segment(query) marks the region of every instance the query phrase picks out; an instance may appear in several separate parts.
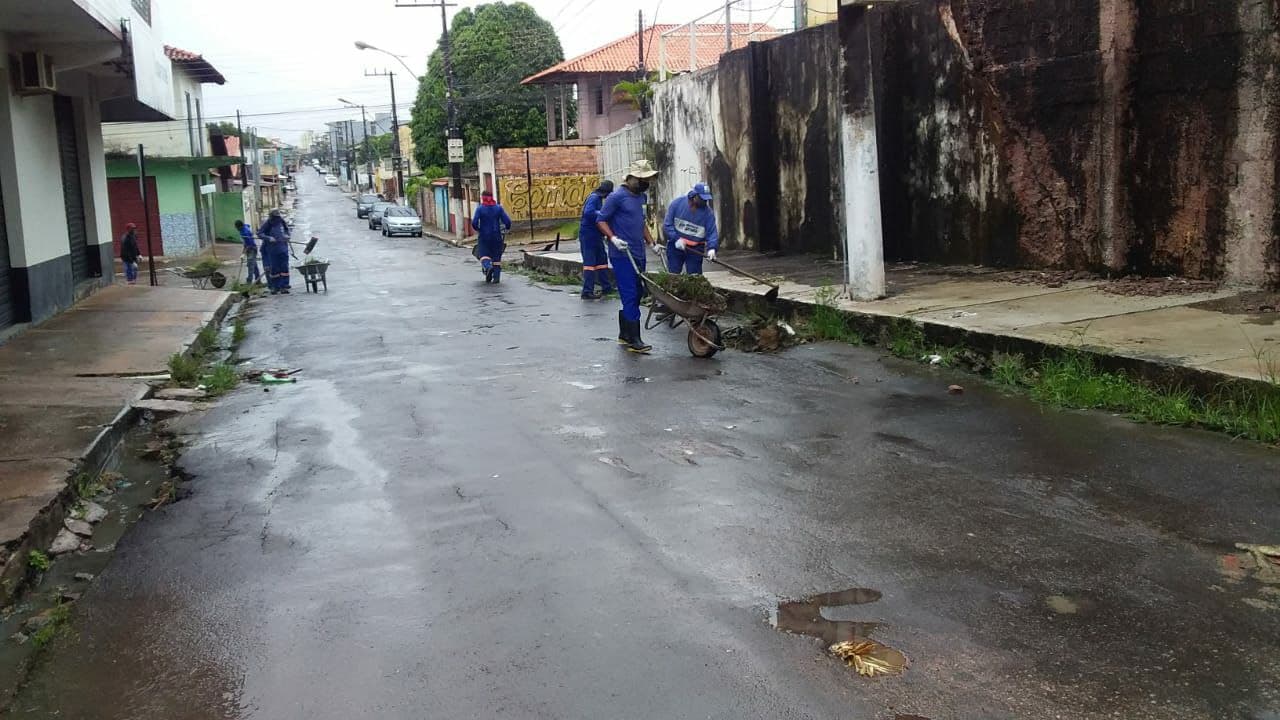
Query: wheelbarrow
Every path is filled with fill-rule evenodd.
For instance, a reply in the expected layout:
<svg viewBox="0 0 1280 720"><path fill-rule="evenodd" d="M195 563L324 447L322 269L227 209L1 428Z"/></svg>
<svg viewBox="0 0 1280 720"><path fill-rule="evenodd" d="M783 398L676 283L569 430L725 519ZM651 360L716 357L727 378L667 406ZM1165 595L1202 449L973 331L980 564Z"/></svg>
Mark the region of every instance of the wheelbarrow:
<svg viewBox="0 0 1280 720"><path fill-rule="evenodd" d="M223 273L217 270L176 267L166 268L167 272L191 281L193 287L199 289L205 289L211 285L214 289L221 289L226 285L227 279Z"/></svg>
<svg viewBox="0 0 1280 720"><path fill-rule="evenodd" d="M674 329L685 323L688 327L687 340L688 349L693 356L700 358L710 358L724 348L721 339L721 331L714 319L712 309L694 301L682 300L666 290L654 280L640 270L631 252L626 252L643 284L653 299L645 319L645 329L650 330L665 324Z"/></svg>

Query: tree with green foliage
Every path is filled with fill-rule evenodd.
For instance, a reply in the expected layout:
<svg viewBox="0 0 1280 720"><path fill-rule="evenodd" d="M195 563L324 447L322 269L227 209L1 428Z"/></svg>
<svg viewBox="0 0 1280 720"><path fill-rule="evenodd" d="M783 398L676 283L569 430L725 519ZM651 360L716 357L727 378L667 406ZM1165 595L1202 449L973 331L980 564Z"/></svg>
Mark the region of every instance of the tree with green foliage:
<svg viewBox="0 0 1280 720"><path fill-rule="evenodd" d="M458 124L462 131L468 159L473 160L476 147L481 145L508 146L538 146L546 143L546 124L543 88L521 85L520 80L563 60L563 50L553 27L525 2L498 2L462 9L452 20L450 32ZM422 167L447 164L446 141L447 123L444 66L440 47L430 55L426 74L421 78L412 114L411 126L417 164Z"/></svg>
<svg viewBox="0 0 1280 720"><path fill-rule="evenodd" d="M241 137L241 132L234 123L224 121L220 122L211 122L207 123L208 130L213 134L219 134L225 137Z"/></svg>
<svg viewBox="0 0 1280 720"><path fill-rule="evenodd" d="M369 157L366 157L364 142L359 142L356 146L357 162L363 164L370 160L378 162L385 158L392 158L392 133L386 133L381 135L370 135L368 139Z"/></svg>

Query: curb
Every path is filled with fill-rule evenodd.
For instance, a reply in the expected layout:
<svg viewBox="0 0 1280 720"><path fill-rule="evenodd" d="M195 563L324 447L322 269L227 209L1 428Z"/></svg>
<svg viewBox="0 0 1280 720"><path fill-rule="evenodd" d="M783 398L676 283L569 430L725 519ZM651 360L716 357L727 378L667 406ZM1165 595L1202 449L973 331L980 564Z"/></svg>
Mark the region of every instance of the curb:
<svg viewBox="0 0 1280 720"><path fill-rule="evenodd" d="M572 261L549 257L526 251L522 251L523 257L522 264L526 267L541 271L548 274L572 277L581 279L582 265L580 261ZM606 270L610 284L616 284L613 275L612 268Z"/></svg>
<svg viewBox="0 0 1280 720"><path fill-rule="evenodd" d="M1091 358L1102 370L1121 371L1151 384L1164 387L1187 386L1201 395L1230 388L1272 388L1270 384L1260 380L1251 380L1176 364L1165 360L1120 354L1094 346L1070 346L990 332L966 329L907 316L885 315L841 309L851 326L869 338L878 338L908 322L921 329L927 342L941 346L960 346L989 356L996 354L1020 354L1030 360L1063 356L1068 353L1082 353ZM811 313L814 303L783 298L767 304L762 295L735 289L717 288L729 296L730 308L733 312L792 317ZM580 276L580 266L574 262L525 252L525 265L553 275Z"/></svg>
<svg viewBox="0 0 1280 720"><path fill-rule="evenodd" d="M65 477L65 486L30 522L27 531L9 552L0 575L0 606L8 605L21 595L27 584L27 565L24 558L32 550L44 550L50 544L77 500L72 490L71 481L80 474L86 473L96 477L110 466L126 433L143 414L133 405L152 396L156 390L149 385L142 388L86 446ZM189 355L196 338L205 328L219 326L237 300L236 294L228 293L222 304L216 309L210 321L200 326L192 333L180 352Z"/></svg>

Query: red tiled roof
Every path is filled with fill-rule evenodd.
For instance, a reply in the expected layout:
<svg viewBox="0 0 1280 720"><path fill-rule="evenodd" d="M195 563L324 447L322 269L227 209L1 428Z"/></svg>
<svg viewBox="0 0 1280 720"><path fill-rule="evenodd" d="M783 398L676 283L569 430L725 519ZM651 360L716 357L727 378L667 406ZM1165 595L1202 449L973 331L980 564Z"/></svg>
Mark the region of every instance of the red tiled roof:
<svg viewBox="0 0 1280 720"><path fill-rule="evenodd" d="M564 61L524 79L521 84L536 84L562 81L574 75L595 73L610 74L633 72L637 69L639 54L637 35L633 33L582 55ZM644 34L646 68L651 70L658 69L660 61L660 34L681 27L681 31L667 37L665 62L669 72L686 72L690 65L690 45L688 37L688 27L669 24L647 27ZM725 50L724 36L725 24L697 24L695 28L696 67L701 68L716 64ZM734 23L732 27L732 47L739 50L750 42L766 39L781 34L779 30L763 24Z"/></svg>
<svg viewBox="0 0 1280 720"><path fill-rule="evenodd" d="M221 85L226 83L225 77L212 66L202 55L165 44L164 49L165 54L173 62L183 66L184 70L202 83L215 83Z"/></svg>

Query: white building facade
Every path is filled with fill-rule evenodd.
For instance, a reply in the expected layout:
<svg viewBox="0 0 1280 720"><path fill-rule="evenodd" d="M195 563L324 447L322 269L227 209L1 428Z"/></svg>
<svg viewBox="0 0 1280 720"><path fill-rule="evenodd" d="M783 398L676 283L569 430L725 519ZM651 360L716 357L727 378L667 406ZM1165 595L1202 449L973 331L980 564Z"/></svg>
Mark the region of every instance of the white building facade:
<svg viewBox="0 0 1280 720"><path fill-rule="evenodd" d="M105 121L162 120L174 117L171 68L152 24L155 20L151 0L0 0L0 338L11 325L44 320L112 279L112 239L101 123Z"/></svg>

